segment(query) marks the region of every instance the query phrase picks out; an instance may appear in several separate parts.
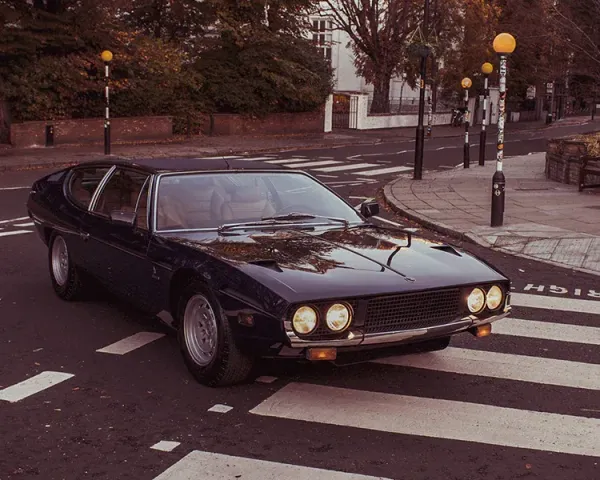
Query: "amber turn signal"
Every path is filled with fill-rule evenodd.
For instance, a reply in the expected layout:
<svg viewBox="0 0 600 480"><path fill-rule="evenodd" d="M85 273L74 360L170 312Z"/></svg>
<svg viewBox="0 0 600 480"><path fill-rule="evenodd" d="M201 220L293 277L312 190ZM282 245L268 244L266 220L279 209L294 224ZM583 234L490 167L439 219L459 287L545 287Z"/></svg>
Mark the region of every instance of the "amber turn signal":
<svg viewBox="0 0 600 480"><path fill-rule="evenodd" d="M306 354L306 359L314 361L325 360L329 360L329 361L337 359L337 348L308 348Z"/></svg>
<svg viewBox="0 0 600 480"><path fill-rule="evenodd" d="M492 325L490 324L484 324L478 326L473 329L472 333L477 337L484 337L489 336L492 332Z"/></svg>

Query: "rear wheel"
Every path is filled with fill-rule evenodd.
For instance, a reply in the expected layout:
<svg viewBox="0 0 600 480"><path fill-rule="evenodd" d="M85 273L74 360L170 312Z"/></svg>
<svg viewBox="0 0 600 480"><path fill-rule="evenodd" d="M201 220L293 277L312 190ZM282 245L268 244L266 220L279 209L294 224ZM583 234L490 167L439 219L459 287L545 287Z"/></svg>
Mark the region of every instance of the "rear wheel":
<svg viewBox="0 0 600 480"><path fill-rule="evenodd" d="M60 234L52 234L49 243L49 268L52 285L55 292L61 299L68 301L74 300L78 298L83 294L84 286L81 280L81 276L77 268L73 263L70 256L66 241Z"/></svg>
<svg viewBox="0 0 600 480"><path fill-rule="evenodd" d="M198 281L193 281L182 293L178 308L178 337L183 357L187 367L199 383L209 386L224 386L240 383L247 379L254 364L254 359L240 351L235 343L230 326L216 298L208 288Z"/></svg>

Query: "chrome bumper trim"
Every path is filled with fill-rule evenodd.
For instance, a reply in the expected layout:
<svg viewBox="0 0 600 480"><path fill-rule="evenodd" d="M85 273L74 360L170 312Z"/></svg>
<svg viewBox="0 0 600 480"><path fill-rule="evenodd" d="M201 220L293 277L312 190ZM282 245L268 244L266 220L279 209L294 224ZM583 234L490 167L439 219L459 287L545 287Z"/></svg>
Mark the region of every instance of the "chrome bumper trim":
<svg viewBox="0 0 600 480"><path fill-rule="evenodd" d="M480 319L474 316L469 316L462 318L458 321L447 324L419 329L404 330L389 332L366 334L359 330L351 330L345 338L326 340L319 340L313 341L300 338L290 329L286 327L286 332L291 348L322 347L344 347L364 345L371 345L392 343L415 339L422 337L432 337L450 335L462 332L479 325L491 323L502 319L506 317L510 314L510 306L504 312L484 318Z"/></svg>

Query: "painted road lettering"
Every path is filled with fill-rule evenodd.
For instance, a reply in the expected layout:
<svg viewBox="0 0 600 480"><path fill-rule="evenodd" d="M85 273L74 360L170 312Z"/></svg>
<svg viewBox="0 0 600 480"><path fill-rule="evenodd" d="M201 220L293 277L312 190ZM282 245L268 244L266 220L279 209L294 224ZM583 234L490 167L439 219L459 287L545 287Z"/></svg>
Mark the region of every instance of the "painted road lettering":
<svg viewBox="0 0 600 480"><path fill-rule="evenodd" d="M546 286L546 285L527 284L523 289L523 291L536 291L541 293L547 291L547 292L559 295L565 295L570 293L568 289L564 287L555 285ZM596 292L593 288L588 290L579 288L575 288L572 293L576 296L585 296L593 298L600 298L600 291Z"/></svg>

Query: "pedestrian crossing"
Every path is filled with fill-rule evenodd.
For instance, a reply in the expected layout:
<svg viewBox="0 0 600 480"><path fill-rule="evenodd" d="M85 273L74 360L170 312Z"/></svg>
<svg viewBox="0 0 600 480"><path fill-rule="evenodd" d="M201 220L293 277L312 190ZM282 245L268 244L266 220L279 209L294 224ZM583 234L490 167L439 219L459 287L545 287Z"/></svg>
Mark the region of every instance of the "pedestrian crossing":
<svg viewBox="0 0 600 480"><path fill-rule="evenodd" d="M511 449L517 456L551 454L571 456L576 464L582 458L600 458L600 324L600 301L520 293L512 293L513 315L494 324L492 337L476 339L467 334L455 338L447 349L436 352L388 357L338 369L333 374L308 371L287 379L282 377L254 385L260 394L249 401L240 394L223 409L221 415L238 415L236 422L247 424L260 419L260 430L276 439L281 428L299 432L317 432L326 444L335 444L341 436L354 439L357 446L375 444L382 435L391 436L395 449L402 451L418 441L425 461L436 449L426 450L428 442L446 441L448 456L459 458L463 443L476 450L476 445ZM369 477L369 472L340 461L339 468L317 468L316 457L304 454L295 462L270 457L268 450L258 457L250 453L212 452L197 450L199 439L189 436L148 444L154 455L177 455L156 473L152 480L181 480L200 477L224 480L233 478L311 480L317 479L366 480L398 478L394 469L383 470L385 475ZM16 405L34 396L40 404L47 390L70 391L74 374L47 369L27 379L0 387L0 405ZM135 349L147 348L148 343L166 342L165 335L147 332L132 335L95 350L103 358L125 358Z"/></svg>
<svg viewBox="0 0 600 480"><path fill-rule="evenodd" d="M412 170L412 167L406 166L389 166L389 162L361 162L360 160L351 158L341 159L335 159L331 157L319 157L311 158L304 156L295 155L288 158L279 158L275 156L246 157L242 156L230 156L221 158L241 160L251 162L255 161L285 167L285 168L306 170L320 174L346 174L358 176L364 176L369 178L403 173ZM213 158L217 157L210 157L208 158L199 158L199 160Z"/></svg>
<svg viewBox="0 0 600 480"><path fill-rule="evenodd" d="M34 225L34 223L30 221L29 217L20 217L11 219L0 220L0 237L8 237L12 236L25 234L35 232L32 228Z"/></svg>

